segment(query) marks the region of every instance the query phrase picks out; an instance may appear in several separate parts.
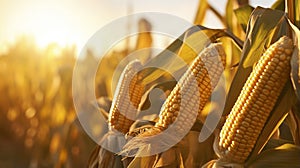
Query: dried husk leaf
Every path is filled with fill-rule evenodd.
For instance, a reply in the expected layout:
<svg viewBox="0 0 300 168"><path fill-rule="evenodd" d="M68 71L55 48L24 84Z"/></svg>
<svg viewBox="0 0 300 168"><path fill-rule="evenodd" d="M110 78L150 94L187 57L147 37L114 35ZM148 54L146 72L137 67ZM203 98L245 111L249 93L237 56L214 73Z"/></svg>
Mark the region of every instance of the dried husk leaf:
<svg viewBox="0 0 300 168"><path fill-rule="evenodd" d="M298 98L299 101L300 99L300 51L300 32L298 28L289 21L289 25L291 26L293 34L293 39L295 43L295 47L296 46L292 56L291 65L291 77L296 94Z"/></svg>
<svg viewBox="0 0 300 168"><path fill-rule="evenodd" d="M199 135L199 131L190 131L178 144L163 152L159 154L146 157L135 157L128 167L128 168L145 167L161 168L176 167L180 167L184 168L186 167L193 168L200 167L212 159L216 158L213 150L212 145L214 138L214 136L212 136L207 140L205 142L199 143L198 139Z"/></svg>
<svg viewBox="0 0 300 168"><path fill-rule="evenodd" d="M289 116L287 118L287 123L290 129L290 131L293 137L293 140L295 144L300 146L300 114L300 101L298 101L293 107L291 111L289 112Z"/></svg>
<svg viewBox="0 0 300 168"><path fill-rule="evenodd" d="M258 155L256 159L252 162L249 164L249 168L263 168L267 167L278 168L293 168L300 167L300 147L292 144L285 144L281 146L274 149L270 149L265 151Z"/></svg>
<svg viewBox="0 0 300 168"><path fill-rule="evenodd" d="M88 167L93 168L121 168L123 167L122 156L120 156L102 147L108 147L106 148L114 149L114 151L116 151L120 150L125 143L125 139L123 134L119 132L113 131L109 131L108 133L104 135L104 136L100 142L100 145L96 147L90 157Z"/></svg>

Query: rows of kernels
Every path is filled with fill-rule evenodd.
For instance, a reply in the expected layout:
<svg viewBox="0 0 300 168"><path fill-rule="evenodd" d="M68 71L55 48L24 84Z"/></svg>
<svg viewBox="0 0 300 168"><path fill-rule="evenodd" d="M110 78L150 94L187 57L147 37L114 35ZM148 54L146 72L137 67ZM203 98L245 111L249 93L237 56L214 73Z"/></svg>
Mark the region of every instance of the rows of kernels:
<svg viewBox="0 0 300 168"><path fill-rule="evenodd" d="M141 67L141 63L137 61L133 61L126 66L119 80L114 99L113 100L112 105L109 116L109 124L110 128L113 128L125 134L129 131L130 126L133 124L135 115L136 115L140 101L144 91L144 86L138 81L140 81L140 77L137 72L138 72L138 68Z"/></svg>
<svg viewBox="0 0 300 168"><path fill-rule="evenodd" d="M178 115L181 115L180 119L177 124L179 131L184 130L183 128L192 121L193 113L194 112L200 113L204 107L210 96L214 87L216 86L224 69L225 59L226 55L221 44L213 44L207 48L195 59L190 67L186 72L181 78L171 93L168 97L163 106L160 113L159 120L155 126L164 129L168 128L176 120ZM198 111L192 111L197 104L199 106ZM185 101L182 103L182 94L184 94ZM199 94L195 94L195 92L199 92Z"/></svg>
<svg viewBox="0 0 300 168"><path fill-rule="evenodd" d="M292 40L286 37L283 37L272 45L264 54L248 78L238 98L236 103L232 109L220 133L219 149L222 153L220 155L227 160L243 164L251 152L262 129L274 105L289 76L291 55L293 48Z"/></svg>

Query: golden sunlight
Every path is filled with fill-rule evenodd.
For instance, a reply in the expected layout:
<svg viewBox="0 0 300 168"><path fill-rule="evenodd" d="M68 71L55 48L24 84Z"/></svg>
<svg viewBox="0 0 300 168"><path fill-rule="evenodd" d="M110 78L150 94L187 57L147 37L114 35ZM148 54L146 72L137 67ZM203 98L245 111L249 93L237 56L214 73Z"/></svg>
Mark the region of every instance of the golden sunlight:
<svg viewBox="0 0 300 168"><path fill-rule="evenodd" d="M52 42L54 42L58 44L63 46L64 45L72 43L77 43L78 41L74 35L75 34L76 34L73 30L71 26L68 22L68 16L61 11L57 10L48 11L41 8L36 12L38 13L29 19L28 25L30 28L29 33L33 35L36 39L37 45L39 45L39 47L43 47Z"/></svg>
<svg viewBox="0 0 300 168"><path fill-rule="evenodd" d="M78 18L76 13L78 5L73 5L72 8L66 8L66 6L71 6L68 4L64 4L67 2L56 3L58 2L46 1L41 2L35 1L30 3L30 0L29 1L16 3L10 2L0 2L0 5L5 5L2 12L6 13L6 17L0 15L0 20L4 26L0 32L0 43L9 43L13 42L16 37L24 35L34 37L35 41L38 46L42 48L46 47L50 43L55 43L61 46L72 45L74 44L81 47L82 43L87 39L83 39L85 31L82 31L82 27L79 26L80 22L77 18ZM3 52L6 49L2 47L0 48Z"/></svg>

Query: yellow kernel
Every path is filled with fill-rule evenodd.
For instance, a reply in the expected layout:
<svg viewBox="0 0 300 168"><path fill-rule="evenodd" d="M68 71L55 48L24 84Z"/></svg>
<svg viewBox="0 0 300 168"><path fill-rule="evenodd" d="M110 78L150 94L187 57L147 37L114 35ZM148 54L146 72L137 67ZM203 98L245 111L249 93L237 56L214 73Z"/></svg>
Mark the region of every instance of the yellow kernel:
<svg viewBox="0 0 300 168"><path fill-rule="evenodd" d="M272 89L273 91L273 87L269 86L270 85L265 85L264 88L270 92Z"/></svg>
<svg viewBox="0 0 300 168"><path fill-rule="evenodd" d="M271 61L277 64L279 61L280 60L276 57L275 57L271 59Z"/></svg>
<svg viewBox="0 0 300 168"><path fill-rule="evenodd" d="M285 51L284 49L285 53L289 55L292 54L293 51L290 49L285 49Z"/></svg>
<svg viewBox="0 0 300 168"><path fill-rule="evenodd" d="M264 89L263 88L262 93L268 96L270 92L268 89Z"/></svg>
<svg viewBox="0 0 300 168"><path fill-rule="evenodd" d="M276 48L278 52L279 51L284 51L283 47L280 46Z"/></svg>
<svg viewBox="0 0 300 168"><path fill-rule="evenodd" d="M267 100L267 96L262 94L260 95L260 99L264 100L262 101Z"/></svg>
<svg viewBox="0 0 300 168"><path fill-rule="evenodd" d="M257 112L259 108L256 104L257 107L251 109L254 109L249 111L250 116L256 116L257 114Z"/></svg>
<svg viewBox="0 0 300 168"><path fill-rule="evenodd" d="M286 59L287 58L285 54L281 54L279 57L280 60L282 61ZM280 61L279 64L281 63Z"/></svg>
<svg viewBox="0 0 300 168"><path fill-rule="evenodd" d="M269 80L267 83L267 85L272 86L276 85L274 83L274 82Z"/></svg>
<svg viewBox="0 0 300 168"><path fill-rule="evenodd" d="M251 119L254 121L258 122L259 120L259 118L255 116Z"/></svg>

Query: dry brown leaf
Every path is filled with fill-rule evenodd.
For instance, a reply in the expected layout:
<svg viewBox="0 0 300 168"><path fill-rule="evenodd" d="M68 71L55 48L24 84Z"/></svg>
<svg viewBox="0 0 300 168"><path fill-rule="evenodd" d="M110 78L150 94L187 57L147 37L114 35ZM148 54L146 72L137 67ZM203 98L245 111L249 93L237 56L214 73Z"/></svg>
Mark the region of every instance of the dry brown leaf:
<svg viewBox="0 0 300 168"><path fill-rule="evenodd" d="M267 150L258 155L257 157L253 162L249 163L249 168L263 168L267 167L278 168L299 168L300 166L300 147L295 145L289 144L285 144L281 146L274 149Z"/></svg>

